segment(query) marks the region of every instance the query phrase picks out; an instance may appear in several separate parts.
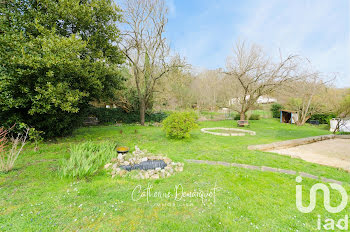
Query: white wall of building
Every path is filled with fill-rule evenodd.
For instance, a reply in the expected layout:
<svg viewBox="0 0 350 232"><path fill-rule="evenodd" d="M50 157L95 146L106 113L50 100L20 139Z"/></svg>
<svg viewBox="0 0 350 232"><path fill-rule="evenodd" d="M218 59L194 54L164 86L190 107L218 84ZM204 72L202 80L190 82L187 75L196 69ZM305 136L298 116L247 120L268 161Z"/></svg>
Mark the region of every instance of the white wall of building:
<svg viewBox="0 0 350 232"><path fill-rule="evenodd" d="M336 128L339 121L340 121L339 126L339 132L350 132L350 119L344 119L334 118L330 120L330 131L332 131L333 132Z"/></svg>

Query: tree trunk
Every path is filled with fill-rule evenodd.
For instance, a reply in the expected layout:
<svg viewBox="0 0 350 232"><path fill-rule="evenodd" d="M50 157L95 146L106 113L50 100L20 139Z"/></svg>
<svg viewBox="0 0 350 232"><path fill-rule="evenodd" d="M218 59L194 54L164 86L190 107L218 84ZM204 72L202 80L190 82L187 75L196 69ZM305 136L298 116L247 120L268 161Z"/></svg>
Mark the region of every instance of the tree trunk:
<svg viewBox="0 0 350 232"><path fill-rule="evenodd" d="M245 120L245 112L241 112L240 115L240 120Z"/></svg>
<svg viewBox="0 0 350 232"><path fill-rule="evenodd" d="M140 100L140 124L143 125L145 124L145 114L146 108L145 110L146 106L145 102L142 98L142 100Z"/></svg>

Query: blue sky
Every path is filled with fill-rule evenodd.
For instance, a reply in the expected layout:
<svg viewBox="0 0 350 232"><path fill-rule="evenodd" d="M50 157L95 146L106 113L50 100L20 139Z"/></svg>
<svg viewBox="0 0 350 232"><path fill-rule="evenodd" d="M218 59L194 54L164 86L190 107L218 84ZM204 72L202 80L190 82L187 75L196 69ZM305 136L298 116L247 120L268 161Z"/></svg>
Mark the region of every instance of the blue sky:
<svg viewBox="0 0 350 232"><path fill-rule="evenodd" d="M337 73L338 78L335 84L339 87L350 87L350 0L238 0L194 0L190 1L180 0L167 0L169 11L169 20L167 30L167 36L173 49L186 59L195 69L213 69L225 66L226 57L231 55L234 44L238 40L245 40L262 46L268 55L278 55L279 48L284 56L291 53L301 55L308 58L316 69L325 73Z"/></svg>

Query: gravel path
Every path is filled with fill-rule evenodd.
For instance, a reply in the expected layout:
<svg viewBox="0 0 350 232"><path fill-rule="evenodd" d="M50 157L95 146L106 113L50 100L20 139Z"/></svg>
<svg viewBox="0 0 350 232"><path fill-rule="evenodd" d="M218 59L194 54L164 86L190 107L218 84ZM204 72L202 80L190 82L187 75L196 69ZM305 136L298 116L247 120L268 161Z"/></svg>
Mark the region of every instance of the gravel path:
<svg viewBox="0 0 350 232"><path fill-rule="evenodd" d="M350 172L350 139L338 139L336 138L312 143L289 148L269 150L269 152L273 152L284 155L287 155L293 158L300 158L306 161L319 164L340 168Z"/></svg>

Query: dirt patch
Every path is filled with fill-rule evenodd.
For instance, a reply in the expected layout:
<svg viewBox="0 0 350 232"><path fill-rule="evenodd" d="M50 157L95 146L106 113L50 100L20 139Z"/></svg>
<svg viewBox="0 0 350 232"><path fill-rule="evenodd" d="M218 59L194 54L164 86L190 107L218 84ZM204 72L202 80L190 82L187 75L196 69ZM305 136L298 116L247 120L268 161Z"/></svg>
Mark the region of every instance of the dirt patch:
<svg viewBox="0 0 350 232"><path fill-rule="evenodd" d="M279 149L269 150L269 151L284 155L288 155L294 158L300 158L306 161L319 164L326 165L343 169L350 172L350 139L330 139L328 140L320 141L308 144L287 148L283 149Z"/></svg>

